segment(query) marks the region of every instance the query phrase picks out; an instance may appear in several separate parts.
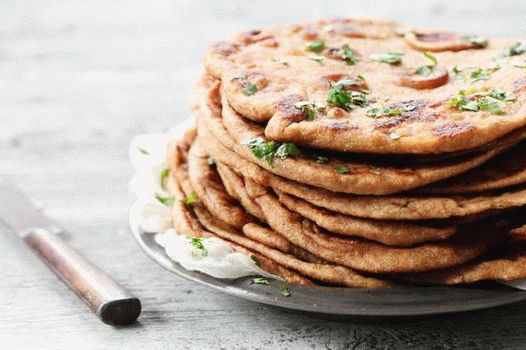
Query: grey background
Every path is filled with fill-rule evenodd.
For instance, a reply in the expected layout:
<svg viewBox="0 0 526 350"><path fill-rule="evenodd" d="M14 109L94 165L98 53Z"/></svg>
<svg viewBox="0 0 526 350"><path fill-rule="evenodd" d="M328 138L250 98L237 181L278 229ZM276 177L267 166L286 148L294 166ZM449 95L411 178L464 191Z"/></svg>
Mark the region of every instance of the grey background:
<svg viewBox="0 0 526 350"><path fill-rule="evenodd" d="M526 305L516 305L478 312L429 318L380 320L374 319L331 320L260 305L226 296L178 278L161 269L142 254L128 232L127 213L130 197L127 191L127 182L133 172L127 158L127 147L134 134L164 131L188 116L187 103L192 82L199 75L202 52L208 43L234 31L310 18L353 15L390 17L416 25L433 26L490 35L525 35L526 1L520 1L269 1L33 1L0 1L0 174L18 183L54 218L62 222L69 231L71 244L116 277L143 299L144 313L135 327L118 329L101 324L73 294L18 240L5 229L0 227L0 348L81 349L123 348L234 349L518 349L526 347Z"/></svg>

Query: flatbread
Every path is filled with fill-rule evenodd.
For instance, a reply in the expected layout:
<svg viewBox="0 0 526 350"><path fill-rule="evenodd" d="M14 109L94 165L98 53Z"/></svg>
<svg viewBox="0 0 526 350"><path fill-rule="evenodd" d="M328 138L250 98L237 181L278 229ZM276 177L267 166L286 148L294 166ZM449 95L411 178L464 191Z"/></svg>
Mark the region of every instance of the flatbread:
<svg viewBox="0 0 526 350"><path fill-rule="evenodd" d="M331 232L345 236L359 237L378 242L391 246L409 246L430 241L444 240L452 236L456 231L456 225L449 223L434 226L408 222L362 219L329 211L312 205L305 201L282 192L276 191L281 203L291 210L312 221ZM236 182L235 192L238 197L247 198L241 202L248 212L257 211L264 215L257 203L248 194L244 186L255 186L252 181L243 181L243 178L221 163L217 163L217 168L224 182Z"/></svg>
<svg viewBox="0 0 526 350"><path fill-rule="evenodd" d="M232 243L256 254L258 258L262 257L280 267L281 276L294 283L311 284L309 279L300 275L309 276L317 280L327 283L359 288L386 288L395 284L378 278L364 276L346 267L329 264L307 262L300 260L293 255L287 254L250 239L222 221L212 216L202 203L196 202L192 206L180 205L173 206L174 218L184 217L188 221L193 221L187 226L196 227L204 227L205 233L192 231L179 233L201 236L213 235ZM169 158L172 171L170 177L171 184L169 189L172 193L187 196L194 192L183 162L173 163L173 159L182 159L186 157L180 153L188 149L190 145L178 144L170 150L175 151L176 155ZM173 190L175 186L179 186L179 190ZM175 164L179 165L173 168Z"/></svg>
<svg viewBox="0 0 526 350"><path fill-rule="evenodd" d="M318 226L285 208L275 197L264 188L260 186L259 190L251 195L260 206L265 214L267 222L272 229L283 236L292 243L328 261L362 271L373 273L390 273L431 270L449 267L461 264L477 257L489 250L494 244L503 239L501 229L494 223L488 222L484 224L471 226L447 241L436 243L431 243L409 248L396 248L357 239L335 237L321 230Z"/></svg>
<svg viewBox="0 0 526 350"><path fill-rule="evenodd" d="M170 144L170 148L173 147L169 153L170 157L169 161L172 166L172 172L166 179L166 188L175 199L172 209L173 222L173 226L179 234L184 234L191 237L210 237L214 236L224 240L228 244L235 250L248 255L254 255L259 263L261 268L270 273L292 283L303 285L312 285L311 280L302 276L296 272L285 267L276 262L265 255L247 248L248 244L243 245L226 240L218 235L207 230L199 221L192 212L189 206L185 205L183 200L188 194L184 192L180 185L179 181L182 180L186 187L190 186L190 182L186 176L179 171L180 167L186 163L187 152L189 148L189 141L192 141L192 135L185 141L175 142Z"/></svg>
<svg viewBox="0 0 526 350"><path fill-rule="evenodd" d="M484 280L495 280L512 281L526 278L526 250L521 250L523 251L507 253L502 257L473 262L443 270L399 276L404 280L419 284L429 284L448 285L465 284L472 283Z"/></svg>
<svg viewBox="0 0 526 350"><path fill-rule="evenodd" d="M522 40L515 38L491 38L486 48L459 34L421 29L406 32L405 37L396 33L401 26L392 22L371 20L337 19L304 23L297 26L286 26L242 33L232 40L213 44L205 56L205 68L220 79L230 105L243 116L256 121L269 121L264 134L270 139L291 142L311 147L347 152L401 154L437 154L473 149L494 141L526 125L526 73L513 64L514 57L502 57L502 52ZM363 107L356 106L348 111L330 104L316 115L313 121L306 120L306 114L293 106L300 101L315 101L326 104L330 86L329 81L336 82L343 78L358 81L352 88L368 91L367 99L378 101ZM516 100L507 102L500 115L485 111L460 110L445 104L460 92L472 88L483 94L494 88L515 94ZM411 74L409 80L430 80L439 74L441 87L423 89L408 87L401 81ZM422 51L433 51L438 63L428 78L414 73L417 67L432 65L431 61L422 55ZM387 52L403 53L400 64L389 64L373 60L371 56ZM372 118L367 114L370 107L402 109L401 115ZM325 47L320 53L309 52L307 46L316 39L324 41ZM355 65L344 60L343 48L345 44L358 57ZM470 78L473 67L491 71L482 79ZM451 73L455 66L460 74ZM247 92L247 86L256 88Z"/></svg>
<svg viewBox="0 0 526 350"><path fill-rule="evenodd" d="M248 146L242 145L243 142L261 136L261 127L244 121L225 104L221 105L218 84L214 84L208 91L201 106L201 112L198 116L198 128L202 134L210 134L227 148L248 160L275 174L303 183L323 188L337 192L380 195L394 193L415 188L459 174L482 164L497 154L519 142L526 130L522 130L506 140L506 142L491 150L474 155L446 161L439 164L425 164L417 166L407 166L399 168L377 164L370 164L348 160L344 158L331 157L326 164L319 164L306 154L295 157L290 156L285 159L275 158L271 164L254 156ZM336 170L342 165L349 171L342 174Z"/></svg>
<svg viewBox="0 0 526 350"><path fill-rule="evenodd" d="M208 156L195 141L188 152L188 167L189 177L192 187L200 200L213 215L218 216L223 216L224 222L236 228L241 228L246 224L255 220L253 216L249 214L231 197L227 194L219 176L214 168L208 165ZM228 216L223 214L228 212Z"/></svg>
<svg viewBox="0 0 526 350"><path fill-rule="evenodd" d="M526 179L526 142L522 143L508 151L492 159L483 165L459 176L426 187L419 190L419 192L429 194L469 193L488 191L500 189L525 183Z"/></svg>
<svg viewBox="0 0 526 350"><path fill-rule="evenodd" d="M338 213L364 218L394 220L410 220L443 219L455 217L464 217L496 210L501 210L519 207L526 205L526 190L523 185L505 192L494 194L456 195L444 196L400 195L378 196L366 196L337 193L327 190L307 185L278 176L247 160L226 148L206 128L202 128L199 135L207 141L201 144L213 159L226 165L237 173L261 185L270 187L302 199L319 207L325 208Z"/></svg>

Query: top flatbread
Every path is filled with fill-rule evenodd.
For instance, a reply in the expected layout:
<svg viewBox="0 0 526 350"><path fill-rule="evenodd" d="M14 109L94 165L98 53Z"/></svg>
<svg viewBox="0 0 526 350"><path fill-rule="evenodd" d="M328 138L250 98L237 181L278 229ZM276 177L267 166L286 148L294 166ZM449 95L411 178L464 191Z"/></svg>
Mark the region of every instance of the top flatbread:
<svg viewBox="0 0 526 350"><path fill-rule="evenodd" d="M292 142L312 147L347 152L415 154L437 154L474 149L491 142L526 124L526 107L523 102L526 91L526 71L515 63L526 57L520 48L511 51L513 58L502 54L520 40L503 38L489 40L486 48L481 38L438 31L418 30L399 35L402 26L392 22L371 20L341 19L244 32L232 40L213 44L205 56L205 66L209 72L222 80L223 89L231 106L242 115L255 121L268 122L265 133L269 139ZM493 89L501 89L513 100L503 102L500 113L466 110L445 104L465 89L475 89L466 94L466 101L476 103ZM347 85L344 89L367 90L368 106L353 106L346 111L327 102L330 86L343 79L355 82L354 86ZM429 89L417 89L403 85L399 79L407 74L414 80L426 80L442 76L444 85ZM308 113L296 107L299 101L314 101L327 105L315 113L314 120L307 120ZM401 64L390 64L373 60L374 55L393 52L401 54ZM418 67L431 66L432 62L421 53L432 50L438 62L427 77L415 72ZM315 40L321 40L325 43L320 52L312 52L306 47ZM355 64L345 60L344 44L358 57ZM385 108L398 111L396 115L381 115ZM372 107L378 109L380 116L370 117ZM478 108L472 104L467 109Z"/></svg>

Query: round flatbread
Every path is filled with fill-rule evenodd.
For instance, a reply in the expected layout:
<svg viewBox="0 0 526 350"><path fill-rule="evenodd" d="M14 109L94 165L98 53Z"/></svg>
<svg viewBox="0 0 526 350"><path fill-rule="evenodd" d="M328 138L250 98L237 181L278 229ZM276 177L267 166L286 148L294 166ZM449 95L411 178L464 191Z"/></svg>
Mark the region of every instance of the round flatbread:
<svg viewBox="0 0 526 350"><path fill-rule="evenodd" d="M519 186L509 191L495 194L451 195L431 196L411 195L368 196L339 193L307 185L278 176L247 160L227 148L220 142L213 137L207 128L202 128L199 135L204 139L202 146L213 159L225 164L242 176L262 185L267 186L305 200L314 205L339 213L365 218L395 220L409 220L442 219L454 217L464 217L491 211L519 207L526 205L526 188Z"/></svg>
<svg viewBox="0 0 526 350"><path fill-rule="evenodd" d="M429 194L471 193L495 190L517 185L522 184L526 181L526 157L523 155L526 154L526 141L508 151L492 159L483 165L459 176L419 189L419 192Z"/></svg>
<svg viewBox="0 0 526 350"><path fill-rule="evenodd" d="M203 99L200 111L198 115L198 128L202 134L210 134L227 148L232 150L244 158L278 175L300 182L338 192L380 195L394 193L415 188L446 178L459 174L482 164L494 156L519 142L526 133L526 129L521 129L505 140L497 147L485 152L446 160L442 162L400 167L378 163L369 164L335 156L324 158L307 150L297 154L283 157L277 156L264 159L269 146L276 149L274 154L279 154L278 150L279 146L274 143L268 144L262 137L262 128L256 124L248 122L241 117L226 104L221 104L219 86L216 82L207 91ZM254 148L264 153L257 157L253 148L251 152L250 142L256 142Z"/></svg>
<svg viewBox="0 0 526 350"><path fill-rule="evenodd" d="M220 79L229 104L243 116L256 121L269 121L264 134L271 140L286 141L306 146L346 152L416 154L437 154L473 149L494 141L517 129L526 125L526 72L515 64L515 56L524 52L518 38L492 38L487 41L477 36L419 29L406 30L405 35L400 33L401 26L393 22L372 20L337 19L245 32L230 40L213 44L206 54L205 65L208 71Z"/></svg>

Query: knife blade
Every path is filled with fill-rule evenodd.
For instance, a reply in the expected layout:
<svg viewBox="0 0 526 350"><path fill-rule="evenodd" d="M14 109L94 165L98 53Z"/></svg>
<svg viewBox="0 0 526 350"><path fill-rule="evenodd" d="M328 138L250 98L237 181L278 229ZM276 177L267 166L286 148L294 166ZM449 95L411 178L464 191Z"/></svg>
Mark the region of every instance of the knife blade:
<svg viewBox="0 0 526 350"><path fill-rule="evenodd" d="M133 323L141 313L141 302L111 277L87 260L77 251L71 247L58 234L65 231L59 225L34 207L26 195L18 189L15 185L3 182L0 186L0 197L4 205L0 205L0 221L10 228L30 246L47 264L54 273L58 276L83 300L102 321L108 324L124 325Z"/></svg>
<svg viewBox="0 0 526 350"><path fill-rule="evenodd" d="M63 232L63 229L54 221L44 215L41 211L37 210L23 191L22 193L14 184L4 183L0 185L0 196L4 204L0 206L0 221L13 230L18 235L23 238L35 228L44 229L52 233L58 234Z"/></svg>

